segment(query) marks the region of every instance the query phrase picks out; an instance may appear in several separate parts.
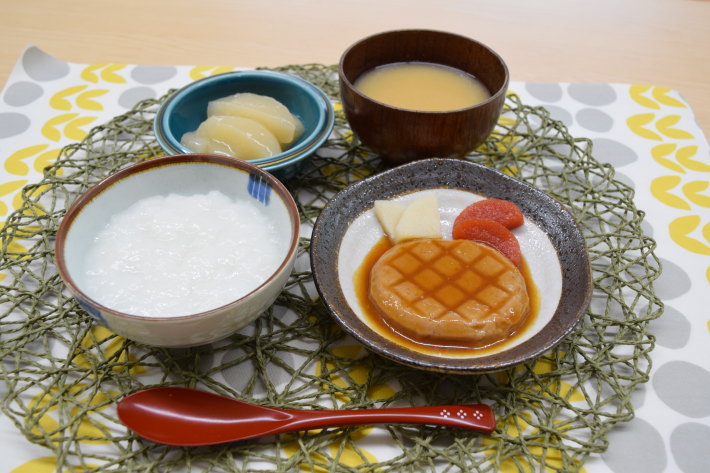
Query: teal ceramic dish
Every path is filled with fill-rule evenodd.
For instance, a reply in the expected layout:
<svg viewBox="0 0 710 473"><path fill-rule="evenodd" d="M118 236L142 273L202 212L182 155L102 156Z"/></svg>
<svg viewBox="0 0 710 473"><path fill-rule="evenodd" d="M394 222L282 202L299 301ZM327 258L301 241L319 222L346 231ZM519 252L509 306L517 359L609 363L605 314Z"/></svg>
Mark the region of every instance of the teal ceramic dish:
<svg viewBox="0 0 710 473"><path fill-rule="evenodd" d="M282 153L270 157L253 160L249 162L281 179L287 179L293 177L301 167L305 159L324 143L330 134L334 124L334 112L332 104L324 92L312 84L298 77L284 73L262 70L249 70L232 72L211 76L191 83L177 91L164 102L157 112L154 123L155 136L161 147L169 154L179 154L192 153L179 142L184 133L195 130L207 117L207 105L210 101L240 92L249 92L270 96L283 104L302 121L305 131L299 139Z"/></svg>

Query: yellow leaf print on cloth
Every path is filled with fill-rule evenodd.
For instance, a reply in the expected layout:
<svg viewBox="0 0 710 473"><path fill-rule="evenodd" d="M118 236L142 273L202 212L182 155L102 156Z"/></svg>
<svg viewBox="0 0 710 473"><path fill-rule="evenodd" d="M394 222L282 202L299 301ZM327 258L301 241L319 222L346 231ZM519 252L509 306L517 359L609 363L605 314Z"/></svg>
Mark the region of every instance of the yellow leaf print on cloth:
<svg viewBox="0 0 710 473"><path fill-rule="evenodd" d="M674 128L681 120L681 115L669 115L659 119L656 123L656 127L660 133L669 138L681 140L688 139L692 139L695 137L690 133L678 128Z"/></svg>
<svg viewBox="0 0 710 473"><path fill-rule="evenodd" d="M558 362L553 356L543 356L536 361L532 371L537 375L549 375L549 382L541 383L540 388L543 396L556 398L559 397L569 402L575 402L584 401L584 397L582 393L567 382L561 379L555 372L558 368ZM537 391L537 387L532 387L531 392ZM562 352L559 356L565 356Z"/></svg>
<svg viewBox="0 0 710 473"><path fill-rule="evenodd" d="M93 116L81 116L77 113L65 113L48 120L42 128L42 135L49 140L57 142L61 140L63 136L74 141L80 141L89 133L81 128L95 121L97 117ZM64 129L60 130L61 125L64 125Z"/></svg>
<svg viewBox="0 0 710 473"><path fill-rule="evenodd" d="M627 120L627 125L632 132L643 138L657 141L661 141L662 137L657 133L647 128L647 125L651 124L655 117L655 113L642 113L631 116Z"/></svg>
<svg viewBox="0 0 710 473"><path fill-rule="evenodd" d="M10 471L10 473L55 473L57 465L56 466L57 457L42 457L31 460Z"/></svg>
<svg viewBox="0 0 710 473"><path fill-rule="evenodd" d="M686 174L688 170L704 173L710 171L710 165L694 158L698 152L698 145L679 146L674 143L664 143L654 146L651 150L651 154L654 160L658 163L672 171L682 174ZM671 160L671 155L674 155L675 161Z"/></svg>
<svg viewBox="0 0 710 473"><path fill-rule="evenodd" d="M324 362L319 362L316 368L316 376L329 379L329 385L324 388L335 388L335 398L347 403L352 399L348 393L352 392L361 393L362 387L368 384L365 394L369 399L378 400L388 399L395 394L395 390L386 383L373 383L368 385L371 369L364 359L368 352L361 345L342 345L332 349L332 353L337 358ZM340 369L337 357L346 360L347 370Z"/></svg>
<svg viewBox="0 0 710 473"><path fill-rule="evenodd" d="M58 157L61 150L61 148L57 148L55 149L51 149L42 153L36 157L35 161L33 166L34 170L41 174L47 166L54 163ZM63 169L58 169L55 171L57 175L63 175Z"/></svg>
<svg viewBox="0 0 710 473"><path fill-rule="evenodd" d="M324 390L332 392L335 399L346 403L365 395L368 399L381 400L392 398L396 392L393 387L384 382L376 382L371 379L371 365L372 359L361 345L345 344L330 349L333 356L323 361L319 361L315 368L315 375L322 380ZM338 463L356 469L367 469L367 465L379 461L373 454L357 446L354 442L366 437L373 430L372 426L347 430L348 434L336 433L328 448L328 453ZM300 462L299 468L303 471L316 472L326 472L326 466L330 463L324 453L314 452ZM296 440L284 444L283 451L290 459L300 452L300 443Z"/></svg>
<svg viewBox="0 0 710 473"><path fill-rule="evenodd" d="M26 260L28 257L28 248L18 241L17 240L13 240L8 243L5 252L5 257L16 260Z"/></svg>
<svg viewBox="0 0 710 473"><path fill-rule="evenodd" d="M93 111L99 111L103 110L103 105L94 99L108 93L108 89L103 89L85 90L89 87L86 85L79 85L62 90L54 94L50 100L50 106L56 110L65 111L71 111L74 105L81 109ZM74 104L68 98L75 96Z"/></svg>
<svg viewBox="0 0 710 473"><path fill-rule="evenodd" d="M671 91L671 89L666 87L657 86L652 88L652 95L655 100L664 105L673 107L682 108L687 108L686 104L668 95Z"/></svg>
<svg viewBox="0 0 710 473"><path fill-rule="evenodd" d="M98 83L102 81L114 84L122 84L127 83L127 80L117 73L127 66L124 64L93 64L88 66L81 72L80 77L84 80L93 83Z"/></svg>
<svg viewBox="0 0 710 473"><path fill-rule="evenodd" d="M681 121L681 115L670 115L657 118L657 113L640 113L627 118L626 123L630 130L637 135L643 138L656 141L662 141L665 137L673 139L692 139L695 137L690 133L675 126ZM651 130L652 125L658 132Z"/></svg>
<svg viewBox="0 0 710 473"><path fill-rule="evenodd" d="M329 445L329 452L331 457L337 460L339 464L354 468L365 469L368 464L376 463L378 460L375 456L366 450L356 446L355 442L366 437L374 429L371 427L360 427L349 432L348 441L341 445L344 442L334 442Z"/></svg>
<svg viewBox="0 0 710 473"><path fill-rule="evenodd" d="M562 379L557 374L559 360L565 356L564 352L558 353L560 354L544 356L538 359L532 367L535 381L525 388L525 391L536 396L541 395L547 397L560 397L564 399L568 402L579 402L585 400L584 396L581 391ZM498 382L502 384L510 384L515 382L515 376L526 372L529 368L523 365L514 369L510 372L502 371L497 374Z"/></svg>
<svg viewBox="0 0 710 473"><path fill-rule="evenodd" d="M706 208L710 208L710 196L700 194L710 187L710 182L706 181L693 181L683 185L682 189L684 194L693 204Z"/></svg>
<svg viewBox="0 0 710 473"><path fill-rule="evenodd" d="M100 365L105 366L113 371L125 371L133 375L141 374L146 372L145 368L139 363L135 355L128 353L124 343L124 339L103 326L96 326L91 328L83 338L79 346L76 350L72 362L80 367L88 369Z"/></svg>
<svg viewBox="0 0 710 473"><path fill-rule="evenodd" d="M484 452L487 457L497 456L499 462L497 471L501 473L512 473L556 472L565 471L572 463L579 467L578 471L585 473L585 469L579 465L579 461L568 456L565 459L565 452L557 448L538 446L549 444L551 437L557 436L556 432L564 433L566 429L565 421L558 421L554 430L537 428L532 425L532 417L528 412L508 416L503 420L499 420L497 430L507 437L514 439L518 442L524 443L527 454L523 455L516 455L509 453L497 451L499 441L491 436L482 436L482 445L494 447Z"/></svg>
<svg viewBox="0 0 710 473"><path fill-rule="evenodd" d="M649 85L635 84L630 86L629 93L631 98L637 103L642 106L646 108L656 109L660 109L660 105L650 98L644 95L653 87Z"/></svg>
<svg viewBox="0 0 710 473"><path fill-rule="evenodd" d="M677 218L669 224L669 229L670 235L674 242L680 246L691 252L703 255L710 255L710 227L710 223L706 223L702 229L702 236L705 242L701 241L700 239L689 235L698 229L702 222L701 217L697 215L690 215Z"/></svg>
<svg viewBox="0 0 710 473"><path fill-rule="evenodd" d="M328 460L324 455L317 452L308 453L308 457L301 462L298 466L301 471L316 473L327 473ZM300 443L297 441L293 441L284 444L282 448L287 458L291 459L297 456L301 449Z"/></svg>
<svg viewBox="0 0 710 473"><path fill-rule="evenodd" d="M18 180L7 182L3 184L0 184L0 197L8 196L22 188L28 181L23 179L24 180ZM9 212L9 208L4 202L0 201L0 217L7 216Z"/></svg>
<svg viewBox="0 0 710 473"><path fill-rule="evenodd" d="M5 170L10 174L14 175L25 176L29 173L30 166L25 162L34 157L33 167L37 172L41 173L45 167L55 161L60 151L59 148L47 150L50 146L46 144L39 144L20 149L11 154L5 161L4 166Z"/></svg>
<svg viewBox="0 0 710 473"><path fill-rule="evenodd" d="M640 105L658 112L639 113L627 118L627 125L632 132L645 139L662 142L651 148L650 153L654 161L675 174L655 177L650 184L651 195L660 202L683 213L668 224L668 233L672 240L683 249L696 254L710 255L710 223L703 224L702 214L708 215L704 209L710 208L710 196L706 193L710 185L710 180L693 178L692 173L710 173L710 165L698 157L699 147L695 144L682 144L677 142L695 139L694 134L682 128L680 115L663 113L665 107L686 108L685 104L669 95L671 89L642 85L632 85L629 90L630 97ZM707 278L710 283L710 268L707 268ZM684 212L691 212L690 216Z"/></svg>
<svg viewBox="0 0 710 473"><path fill-rule="evenodd" d="M681 177L669 175L670 176L664 176L653 179L650 186L652 195L661 202L673 208L684 210L691 210L691 205L686 200L669 192L677 187L682 181Z"/></svg>
<svg viewBox="0 0 710 473"><path fill-rule="evenodd" d="M62 90L54 94L50 99L49 103L52 108L61 111L70 111L73 106L71 102L66 98L73 95L74 95L88 87L85 85L79 85Z"/></svg>
<svg viewBox="0 0 710 473"><path fill-rule="evenodd" d="M693 146L680 147L676 153L676 159L681 165L690 170L700 172L710 172L710 165L691 158L697 155L698 150L698 146L693 145Z"/></svg>
<svg viewBox="0 0 710 473"><path fill-rule="evenodd" d="M28 405L30 411L25 420L29 425L33 434L44 439L55 440L59 443L64 442L66 435L75 435L79 442L90 444L107 444L112 443L113 432L99 419L104 419L99 412L114 405L121 393L114 391L108 393L88 391L87 385L78 384L67 387L55 385L34 397ZM53 416L61 407L63 411L63 417L70 417L70 423L64 427L70 432L60 430L59 424Z"/></svg>
<svg viewBox="0 0 710 473"><path fill-rule="evenodd" d="M574 428L564 420L552 422L553 427L535 425L532 412L523 411L498 417L496 430L501 435L522 443L527 454L506 453L501 454L493 449L498 447L500 441L494 436L483 436L482 441L484 446L492 448L484 453L488 456L498 455L499 463L499 472L511 473L548 471L552 472L563 471L571 464L577 462L562 450L553 446L546 447L542 445L551 445L551 436L564 436L567 429ZM585 403L586 399L583 393L573 385L560 378L558 370L566 355L563 351L539 358L532 367L523 364L511 370L499 372L497 376L499 384L515 384L517 389L522 389L521 395L528 395L535 399L543 397L552 397L556 399L563 399L568 403ZM521 382L530 383L526 386L520 386ZM533 377L527 376L531 370ZM556 439L561 443L562 439Z"/></svg>
<svg viewBox="0 0 710 473"><path fill-rule="evenodd" d="M5 161L4 166L5 170L10 174L24 176L28 174L30 167L23 161L28 158L32 157L46 149L49 145L43 144L39 145L35 145L20 149L11 154Z"/></svg>
<svg viewBox="0 0 710 473"><path fill-rule="evenodd" d="M477 149L483 152L497 151L503 154L512 153L518 155L519 159L529 159L532 157L530 153L521 154L521 143L514 133L508 132L517 125L516 121L510 117L502 115L499 119L495 128L491 133L496 139L491 142L487 141L480 145ZM505 168L500 170L509 175L516 176L518 171L516 166ZM491 146L495 147L492 150Z"/></svg>
<svg viewBox="0 0 710 473"><path fill-rule="evenodd" d="M104 108L102 104L94 99L108 93L108 89L95 89L93 90L89 90L85 92L78 95L76 99L76 105L80 108L85 110L96 111L102 111Z"/></svg>
<svg viewBox="0 0 710 473"><path fill-rule="evenodd" d="M44 185L24 189L23 192L18 192L13 199L13 208L17 210L24 206L23 215L34 217L46 215L46 209L39 200L47 192L51 191L52 187L49 185ZM17 231L16 236L28 236L26 235L22 235L22 233ZM27 201L24 200L26 197Z"/></svg>
<svg viewBox="0 0 710 473"><path fill-rule="evenodd" d="M685 108L688 106L680 101L668 95L672 90L669 88L656 86L637 84L630 86L629 93L632 99L641 106L657 110L661 108L661 105L681 108Z"/></svg>
<svg viewBox="0 0 710 473"><path fill-rule="evenodd" d="M366 437L375 429L371 427L358 427L349 429L348 434L340 433L334 433L332 442L328 446L328 455L339 465L348 467L348 471L371 471L370 465L379 461L376 456L364 449L357 446L356 442ZM326 473L332 470L332 461L323 453L311 452L299 463L299 470L314 473ZM289 435L293 440L286 442L282 447L285 455L291 459L298 455L301 449L298 435Z"/></svg>
<svg viewBox="0 0 710 473"><path fill-rule="evenodd" d="M686 170L684 166L669 158L673 154L677 147L674 143L665 143L654 146L651 150L651 154L654 160L658 163L670 170L678 173L685 174ZM676 153L676 161L678 157Z"/></svg>
<svg viewBox="0 0 710 473"><path fill-rule="evenodd" d="M198 80L210 76L222 73L234 71L234 68L224 66L220 67L210 66L196 66L190 70L189 76L193 80Z"/></svg>

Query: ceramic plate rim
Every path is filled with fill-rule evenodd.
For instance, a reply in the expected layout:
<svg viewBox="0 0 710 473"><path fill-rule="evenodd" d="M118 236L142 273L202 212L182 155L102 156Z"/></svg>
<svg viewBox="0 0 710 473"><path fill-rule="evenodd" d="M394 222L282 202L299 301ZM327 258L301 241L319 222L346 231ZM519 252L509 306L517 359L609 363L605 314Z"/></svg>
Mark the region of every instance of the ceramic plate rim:
<svg viewBox="0 0 710 473"><path fill-rule="evenodd" d="M541 190L492 168L461 159L432 158L413 162L380 173L360 181L337 193L323 209L314 226L311 243L311 265L317 291L332 315L347 332L372 351L406 365L433 371L465 374L496 371L517 365L549 351L573 330L585 312L591 297L591 272L585 241L572 216L562 204ZM551 321L537 333L519 345L491 355L477 358L444 358L418 353L405 349L386 339L362 322L349 306L340 286L337 264L341 241L350 224L377 199L386 199L412 191L446 187L474 192L482 195L507 199L519 204L526 216L536 223L547 234L558 254L562 273L562 297Z"/></svg>

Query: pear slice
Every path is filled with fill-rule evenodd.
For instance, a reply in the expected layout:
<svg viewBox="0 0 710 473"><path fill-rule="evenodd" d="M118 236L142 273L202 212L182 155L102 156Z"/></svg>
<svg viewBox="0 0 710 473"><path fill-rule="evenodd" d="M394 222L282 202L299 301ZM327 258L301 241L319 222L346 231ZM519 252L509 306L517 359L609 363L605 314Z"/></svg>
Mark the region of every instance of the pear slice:
<svg viewBox="0 0 710 473"><path fill-rule="evenodd" d="M442 234L437 196L433 193L428 193L405 205L399 202L384 200L378 200L374 202L374 212L385 233L393 243L418 238L442 238Z"/></svg>
<svg viewBox="0 0 710 473"><path fill-rule="evenodd" d="M197 151L189 147L191 142L196 147L203 147L202 152L224 154L237 158L246 160L257 159L272 156L281 152L281 147L278 141L271 132L257 121L242 117L232 116L213 116L202 122L194 134L186 133L182 138L181 143L192 151Z"/></svg>
<svg viewBox="0 0 710 473"><path fill-rule="evenodd" d="M300 120L291 113L287 107L272 97L251 93L240 93L222 98L209 102L207 111L208 116L240 116L257 121L271 131L281 145L288 145L297 139L303 132L304 128Z"/></svg>
<svg viewBox="0 0 710 473"><path fill-rule="evenodd" d="M191 151L195 153L206 153L210 152L209 142L210 141L199 135L195 130L191 132L187 132L182 136L181 140L181 144L187 148Z"/></svg>
<svg viewBox="0 0 710 473"><path fill-rule="evenodd" d="M419 238L442 238L441 224L440 219L437 196L433 193L428 193L414 201L405 208L398 221L394 231L397 242L407 240Z"/></svg>
<svg viewBox="0 0 710 473"><path fill-rule="evenodd" d="M378 200L374 202L374 208L375 214L386 235L395 242L396 238L395 230L398 222L405 208L405 206L393 201L385 200Z"/></svg>

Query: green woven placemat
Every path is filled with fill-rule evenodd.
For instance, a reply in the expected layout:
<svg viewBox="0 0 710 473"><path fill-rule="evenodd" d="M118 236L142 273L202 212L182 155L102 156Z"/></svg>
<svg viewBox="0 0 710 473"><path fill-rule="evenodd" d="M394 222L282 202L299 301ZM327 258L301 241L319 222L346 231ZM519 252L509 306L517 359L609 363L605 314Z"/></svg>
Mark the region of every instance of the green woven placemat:
<svg viewBox="0 0 710 473"><path fill-rule="evenodd" d="M660 271L652 240L641 232L642 213L633 206L633 190L613 178L613 168L593 160L590 140L574 138L544 110L523 105L515 95L509 95L498 128L481 148L462 158L494 167L539 187L566 204L579 223L588 244L594 282L592 304L580 325L558 348L534 362L504 372L467 376L430 373L403 367L364 350L339 329L315 295L308 260L308 239L303 239L295 271L275 305L250 326L220 343L191 349L171 350L142 346L123 339L94 324L67 293L52 263L53 237L64 212L77 195L98 180L127 165L162 154L152 134L152 120L160 100L141 101L133 110L92 131L82 142L64 148L55 164L46 169L42 182L23 189L24 205L11 215L1 233L3 289L0 295L0 375L5 390L1 410L30 442L50 448L64 469L75 471L209 471L220 472L293 471L422 472L479 471L579 471L590 453L605 451L608 432L616 423L632 419L631 396L635 387L648 379L653 338L648 332L648 322L661 314L662 307L651 286ZM182 385L211 390L253 402L288 408L358 408L391 405L451 404L485 402L493 406L498 418L498 430L489 436L450 429L404 426L332 429L206 448L177 448L151 444L132 435L117 421L114 402L125 393L154 385ZM359 144L338 111L334 134L297 178L286 183L296 199L304 224L312 224L330 196L347 185L383 169L379 159ZM312 81L337 101L337 78L334 67L311 65L280 68Z"/></svg>

